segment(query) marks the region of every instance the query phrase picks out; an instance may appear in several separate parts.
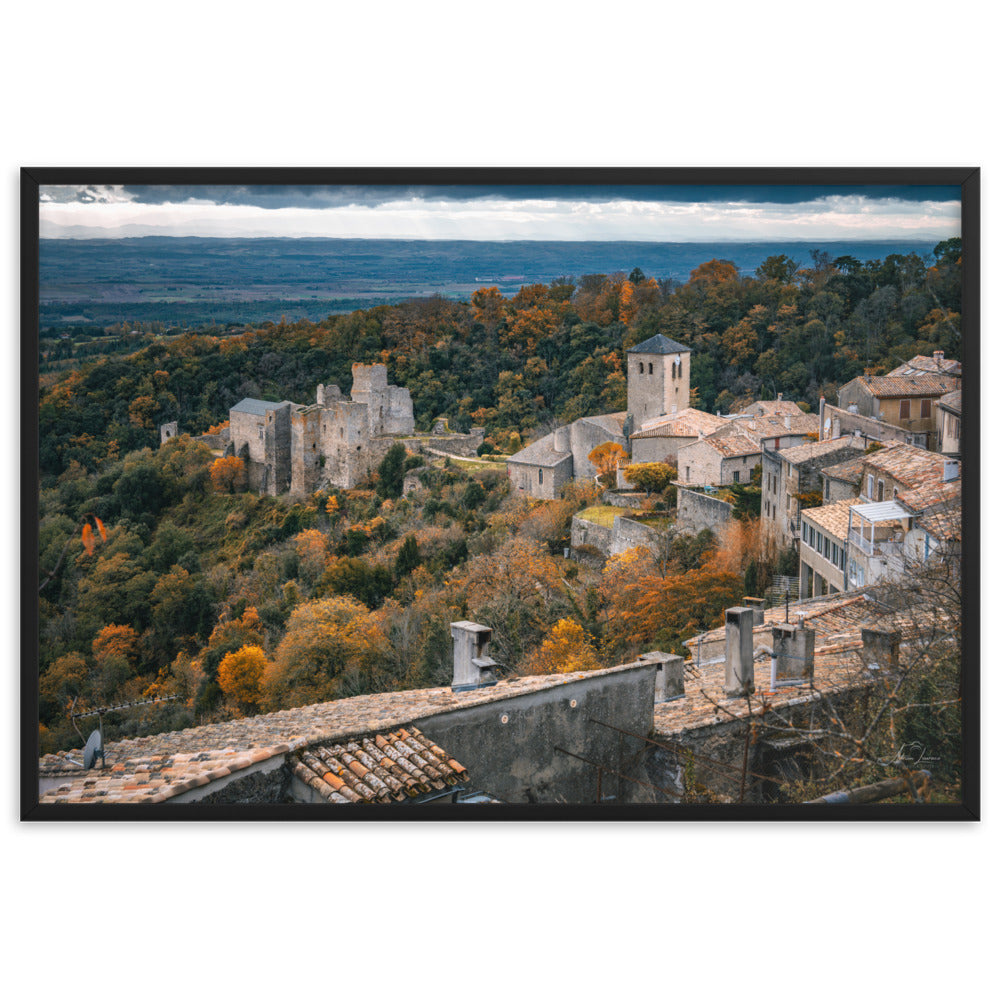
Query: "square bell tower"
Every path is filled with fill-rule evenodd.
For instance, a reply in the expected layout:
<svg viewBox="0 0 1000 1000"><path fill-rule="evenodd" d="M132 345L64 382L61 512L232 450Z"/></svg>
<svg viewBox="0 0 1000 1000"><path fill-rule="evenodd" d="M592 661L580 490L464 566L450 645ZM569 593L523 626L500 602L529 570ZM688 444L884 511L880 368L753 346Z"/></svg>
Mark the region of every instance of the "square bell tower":
<svg viewBox="0 0 1000 1000"><path fill-rule="evenodd" d="M690 389L690 348L683 345L661 334L657 335L627 350L627 406L633 432L639 430L643 424L658 417L677 413L689 407Z"/></svg>

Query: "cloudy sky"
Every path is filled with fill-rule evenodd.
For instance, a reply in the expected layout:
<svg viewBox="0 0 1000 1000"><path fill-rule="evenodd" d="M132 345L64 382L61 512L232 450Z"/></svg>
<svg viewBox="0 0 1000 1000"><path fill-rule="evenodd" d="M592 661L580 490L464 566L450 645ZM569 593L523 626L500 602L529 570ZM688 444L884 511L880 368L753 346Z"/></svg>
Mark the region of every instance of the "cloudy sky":
<svg viewBox="0 0 1000 1000"><path fill-rule="evenodd" d="M718 241L775 240L946 239L960 234L960 189L956 187L822 187L813 185L755 186L596 186L538 185L498 186L468 185L404 187L398 186L64 186L43 186L40 196L40 235L44 238L78 238L146 236L405 238L410 239Z"/></svg>

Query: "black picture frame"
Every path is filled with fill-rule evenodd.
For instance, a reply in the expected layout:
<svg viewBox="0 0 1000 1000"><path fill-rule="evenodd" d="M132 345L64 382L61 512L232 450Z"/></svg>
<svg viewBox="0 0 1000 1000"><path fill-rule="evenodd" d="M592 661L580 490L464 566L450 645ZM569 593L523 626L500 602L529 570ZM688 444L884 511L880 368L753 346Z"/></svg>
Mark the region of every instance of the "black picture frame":
<svg viewBox="0 0 1000 1000"><path fill-rule="evenodd" d="M38 639L39 617L37 600L39 444L38 405L39 267L39 187L64 184L137 185L177 184L406 185L688 185L952 185L961 187L962 267L963 512L962 533L967 541L980 538L981 387L980 382L980 172L978 168L869 168L377 168L40 168L28 167L21 171L21 685L21 819L34 821L115 820L166 822L272 820L317 821L488 821L561 820L648 821L759 820L842 821L978 820L980 815L980 552L974 543L963 548L962 710L963 720L963 798L960 805L828 806L732 804L676 806L620 805L611 810L598 805L471 805L462 810L409 811L405 814L350 804L331 810L308 805L190 805L175 809L141 805L69 806L38 802Z"/></svg>

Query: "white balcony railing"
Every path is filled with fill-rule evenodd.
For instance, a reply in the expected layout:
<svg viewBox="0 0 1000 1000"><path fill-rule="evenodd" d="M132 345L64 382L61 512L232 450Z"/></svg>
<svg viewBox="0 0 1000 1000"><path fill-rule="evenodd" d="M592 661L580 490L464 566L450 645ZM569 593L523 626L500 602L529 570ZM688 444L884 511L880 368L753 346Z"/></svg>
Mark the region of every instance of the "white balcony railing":
<svg viewBox="0 0 1000 1000"><path fill-rule="evenodd" d="M869 539L864 537L861 532L851 529L849 533L849 542L854 545L870 556L874 554L874 543Z"/></svg>

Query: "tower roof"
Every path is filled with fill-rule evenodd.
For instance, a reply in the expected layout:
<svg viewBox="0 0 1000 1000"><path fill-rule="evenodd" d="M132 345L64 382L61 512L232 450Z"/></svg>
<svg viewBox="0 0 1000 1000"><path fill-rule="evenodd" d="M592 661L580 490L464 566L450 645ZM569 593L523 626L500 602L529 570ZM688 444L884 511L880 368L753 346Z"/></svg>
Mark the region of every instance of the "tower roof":
<svg viewBox="0 0 1000 1000"><path fill-rule="evenodd" d="M658 334L639 344L627 349L627 353L660 354L660 355L682 353L690 353L691 349L661 334Z"/></svg>

